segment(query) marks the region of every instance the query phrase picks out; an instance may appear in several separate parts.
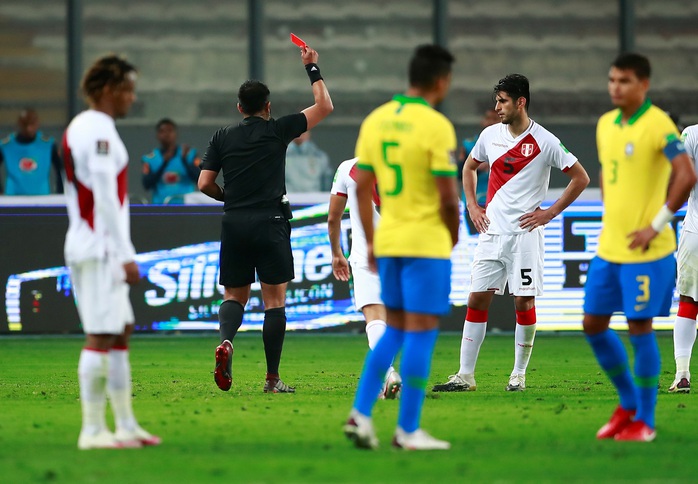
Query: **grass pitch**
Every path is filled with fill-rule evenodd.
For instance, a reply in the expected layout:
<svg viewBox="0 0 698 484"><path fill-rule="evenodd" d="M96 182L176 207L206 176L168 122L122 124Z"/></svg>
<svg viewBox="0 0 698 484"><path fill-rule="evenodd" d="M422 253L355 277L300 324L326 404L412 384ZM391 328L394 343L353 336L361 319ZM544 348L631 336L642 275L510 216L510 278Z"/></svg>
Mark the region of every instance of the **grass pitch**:
<svg viewBox="0 0 698 484"><path fill-rule="evenodd" d="M421 425L436 437L452 441L451 451L401 452L389 447L397 416L397 401L378 401L373 415L382 447L374 452L353 449L340 430L348 414L367 347L365 335L287 335L281 371L284 381L297 387L297 394L262 394L265 367L260 334L244 334L235 339L234 386L228 393L219 391L212 379L213 355L218 336L182 336L134 337L131 354L134 382L134 408L142 426L165 439L161 447L130 450L78 451L76 446L80 423L79 393L76 372L82 338L0 338L0 482L123 483L219 483L534 482L684 482L696 480L696 466L692 459L698 449L698 402L695 395L667 395L674 371L671 334L665 332L659 339L663 362L657 414L658 439L650 444L597 441L594 435L616 406L616 395L581 335L538 335L523 394L503 391L513 364L513 335L488 335L483 345L477 371L478 391L470 393L428 394ZM435 352L429 385L443 381L458 368L459 334L441 334Z"/></svg>

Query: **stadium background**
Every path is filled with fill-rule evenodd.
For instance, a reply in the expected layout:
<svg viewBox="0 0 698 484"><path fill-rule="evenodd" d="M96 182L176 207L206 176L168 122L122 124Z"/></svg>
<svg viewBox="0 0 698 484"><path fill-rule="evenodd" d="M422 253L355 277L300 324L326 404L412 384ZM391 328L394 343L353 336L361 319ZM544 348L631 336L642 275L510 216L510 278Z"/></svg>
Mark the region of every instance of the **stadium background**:
<svg viewBox="0 0 698 484"><path fill-rule="evenodd" d="M213 130L238 119L234 106L236 89L247 77L265 80L272 92L272 109L276 116L299 110L313 101L294 46L288 40L288 32L295 32L320 52L320 64L335 105L335 112L313 132L315 142L328 153L334 166L352 155L359 124L369 110L405 89L405 69L412 49L419 43L438 42L450 48L457 58L452 91L442 108L455 124L460 139L477 133L480 114L491 105L491 86L506 73L519 72L529 76L532 93L530 115L552 131L580 158L598 187L594 134L597 117L610 108L606 87L607 66L620 50L635 50L649 56L653 67L651 99L659 106L680 116L683 125L698 122L698 99L695 94L698 51L698 3L667 0L660 2L649 0L527 0L522 2L454 0L261 1L109 0L26 0L21 2L1 1L0 6L0 134L13 132L18 111L27 105L38 109L44 133L59 137L70 117L85 107L76 88L84 68L98 55L112 51L125 55L139 67L138 99L129 116L117 124L132 159L129 174L132 203L147 200L140 181L139 157L155 147L154 124L162 117L171 117L180 125L180 140L203 151ZM32 230L51 235L28 242L26 233L5 222L19 210L7 209L2 212L3 267L20 252L30 258L41 253L60 254L62 241L54 223L31 218ZM172 217L152 217L153 222L164 233L172 229ZM554 172L550 186L560 188L567 182L565 176ZM510 298L498 298L497 311L510 312ZM462 315L454 314L454 322L462 321Z"/></svg>

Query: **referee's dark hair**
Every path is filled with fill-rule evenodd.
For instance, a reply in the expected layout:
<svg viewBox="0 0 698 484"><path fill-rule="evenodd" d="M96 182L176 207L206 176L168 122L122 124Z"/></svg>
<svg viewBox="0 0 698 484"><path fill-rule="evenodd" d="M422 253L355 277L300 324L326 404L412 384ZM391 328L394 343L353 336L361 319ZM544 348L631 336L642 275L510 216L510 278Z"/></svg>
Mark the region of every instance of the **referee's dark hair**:
<svg viewBox="0 0 698 484"><path fill-rule="evenodd" d="M410 85L418 88L427 89L433 86L437 80L450 74L455 57L446 49L438 45L427 44L418 46L415 51L409 65L408 79Z"/></svg>
<svg viewBox="0 0 698 484"><path fill-rule="evenodd" d="M651 75L651 67L648 58L640 54L634 53L622 53L613 62L611 66L621 70L632 70L640 81L641 80L649 79Z"/></svg>
<svg viewBox="0 0 698 484"><path fill-rule="evenodd" d="M493 89L493 99L496 103L496 96L501 92L505 92L515 102L522 97L526 99L525 108L527 111L530 103L530 94L529 81L526 76L519 74L510 74L499 80Z"/></svg>
<svg viewBox="0 0 698 484"><path fill-rule="evenodd" d="M269 99L270 92L267 86L260 81L254 80L248 80L241 85L238 92L238 100L243 113L249 115L253 115L260 112L268 101Z"/></svg>
<svg viewBox="0 0 698 484"><path fill-rule="evenodd" d="M97 59L85 73L81 82L81 89L86 96L94 100L98 100L104 87L108 85L114 87L118 86L124 82L129 78L135 79L136 68L124 58L114 54L110 54Z"/></svg>

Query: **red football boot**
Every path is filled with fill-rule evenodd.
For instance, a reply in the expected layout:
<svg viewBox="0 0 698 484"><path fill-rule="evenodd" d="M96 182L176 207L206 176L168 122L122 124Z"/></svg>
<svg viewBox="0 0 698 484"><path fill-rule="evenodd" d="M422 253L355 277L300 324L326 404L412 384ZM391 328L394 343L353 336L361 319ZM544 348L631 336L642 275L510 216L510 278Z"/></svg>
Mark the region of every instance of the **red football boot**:
<svg viewBox="0 0 698 484"><path fill-rule="evenodd" d="M218 387L223 391L227 391L231 388L232 382L232 365L233 347L230 341L225 340L216 348L215 357L216 365L214 371L214 379Z"/></svg>
<svg viewBox="0 0 698 484"><path fill-rule="evenodd" d="M644 422L638 420L633 422L615 435L615 440L620 441L652 442L656 436L656 431L645 424Z"/></svg>
<svg viewBox="0 0 698 484"><path fill-rule="evenodd" d="M619 405L614 412L610 419L596 434L597 439L608 439L613 438L621 431L633 423L633 418L636 412L635 410L628 411L624 409Z"/></svg>

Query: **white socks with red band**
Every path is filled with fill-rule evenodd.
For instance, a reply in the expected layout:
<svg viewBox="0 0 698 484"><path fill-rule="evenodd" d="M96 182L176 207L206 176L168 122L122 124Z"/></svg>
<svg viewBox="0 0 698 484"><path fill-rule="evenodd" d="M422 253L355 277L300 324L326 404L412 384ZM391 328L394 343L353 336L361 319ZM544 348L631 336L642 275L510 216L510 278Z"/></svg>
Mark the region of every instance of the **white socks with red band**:
<svg viewBox="0 0 698 484"><path fill-rule="evenodd" d="M696 338L696 318L698 315L698 304L688 302L680 302L673 332L675 361L677 374L681 373L686 375L685 378L690 378L689 368L692 351Z"/></svg>
<svg viewBox="0 0 698 484"><path fill-rule="evenodd" d="M107 429L105 414L106 410L106 386L108 363L108 352L87 348L83 348L79 358L78 372L80 391L80 397L82 409L82 428L81 432L87 435L95 435Z"/></svg>
<svg viewBox="0 0 698 484"><path fill-rule="evenodd" d="M485 337L487 326L488 310L477 310L468 308L464 325L460 350L460 363L459 374L473 374L474 372L480 348Z"/></svg>
<svg viewBox="0 0 698 484"><path fill-rule="evenodd" d="M515 333L515 362L512 374L525 374L529 362L533 347L536 331L536 318L535 307L525 311L516 311L516 317L517 321Z"/></svg>

